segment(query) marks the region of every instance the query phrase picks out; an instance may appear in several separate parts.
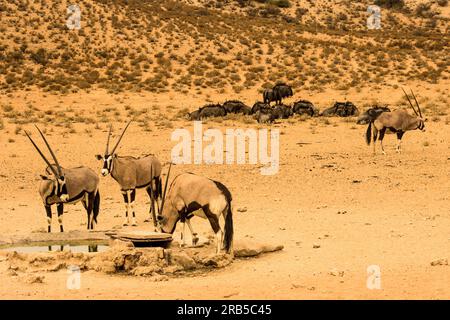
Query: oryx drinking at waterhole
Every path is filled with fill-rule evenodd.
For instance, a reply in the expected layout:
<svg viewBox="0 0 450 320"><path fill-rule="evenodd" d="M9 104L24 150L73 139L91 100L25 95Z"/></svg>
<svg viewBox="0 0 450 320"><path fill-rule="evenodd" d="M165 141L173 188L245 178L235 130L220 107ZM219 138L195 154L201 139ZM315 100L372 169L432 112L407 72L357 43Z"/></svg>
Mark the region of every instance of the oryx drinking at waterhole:
<svg viewBox="0 0 450 320"><path fill-rule="evenodd" d="M63 221L64 204L72 204L81 201L87 213L87 229L94 229L94 222L97 223L97 218L100 208L99 179L95 172L88 167L82 166L71 168L65 168L61 167L55 155L41 130L36 126L50 153L55 163L51 164L44 155L26 131L25 133L47 165L46 171L46 175L41 175L42 180L40 185L39 192L44 204L47 216L48 226L48 232L51 232L52 213L51 206L56 204L60 231L64 232Z"/></svg>
<svg viewBox="0 0 450 320"><path fill-rule="evenodd" d="M169 178L170 170L170 165L164 189L163 200L158 218L160 228L163 233L173 233L179 220L182 224L182 231L181 235L184 246L185 242L184 230L186 222L191 232L193 245L197 244L198 238L191 225L190 220L194 215L208 219L216 237L216 253L220 253L222 246L226 252L232 254L233 230L232 207L232 197L230 191L222 183L191 173L183 173L175 177L170 186L167 196L166 197L167 182ZM225 222L223 232L219 220L222 215Z"/></svg>
<svg viewBox="0 0 450 320"><path fill-rule="evenodd" d="M124 134L131 122L131 120L124 129L113 149L109 152L109 145L112 127L110 127L107 139L106 150L104 156L96 155L97 159L103 161L103 167L100 173L104 176L110 174L119 185L123 196L126 208L124 226L130 224L129 216L131 215L131 223L134 227L137 225L135 217L134 203L136 194L136 189L145 188L151 200L149 213L151 213L154 225L156 228L156 215L153 201L155 198L159 209L158 198L161 202L161 162L153 155L148 155L138 158L130 156L118 156L115 152Z"/></svg>
<svg viewBox="0 0 450 320"><path fill-rule="evenodd" d="M401 140L405 132L418 129L424 132L426 119L423 118L419 104L412 90L411 93L415 101L417 107L417 111L414 107L407 93L402 89L408 101L416 116L410 115L406 109L400 109L390 112L383 112L376 120L369 123L366 133L366 141L369 146L371 142L371 133L373 133L373 151L375 154L375 143L378 137L380 142L382 153L386 155L383 145L383 139L387 129L397 134L398 143L397 146L397 152L401 153Z"/></svg>

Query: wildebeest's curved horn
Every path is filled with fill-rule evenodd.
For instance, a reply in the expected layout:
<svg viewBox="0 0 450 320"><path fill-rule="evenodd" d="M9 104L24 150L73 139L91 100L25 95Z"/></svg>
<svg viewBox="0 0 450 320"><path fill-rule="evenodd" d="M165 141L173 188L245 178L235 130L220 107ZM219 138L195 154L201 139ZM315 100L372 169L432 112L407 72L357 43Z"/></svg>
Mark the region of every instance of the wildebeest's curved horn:
<svg viewBox="0 0 450 320"><path fill-rule="evenodd" d="M402 89L408 101L409 101L410 105L417 116L419 116L418 112L416 111L409 97L403 88L402 86Z"/></svg>
<svg viewBox="0 0 450 320"><path fill-rule="evenodd" d="M58 177L62 176L62 170L60 165L57 159L48 142L44 135L39 128L35 124L36 129L38 130L46 145L49 150L52 157L55 162L56 165L58 170Z"/></svg>
<svg viewBox="0 0 450 320"><path fill-rule="evenodd" d="M172 162L170 162L166 178L164 189L162 197L162 201L160 209L160 214L162 214L165 201L167 188L170 175L171 168L172 164Z"/></svg>
<svg viewBox="0 0 450 320"><path fill-rule="evenodd" d="M109 131L107 139L107 141L105 155L105 156L108 155L109 148L109 144L112 130L112 126L110 123Z"/></svg>
<svg viewBox="0 0 450 320"><path fill-rule="evenodd" d="M415 95L411 89L409 90L411 90L411 94L412 94L416 103L420 117L423 118L422 115L420 107L418 102L415 96Z"/></svg>
<svg viewBox="0 0 450 320"><path fill-rule="evenodd" d="M26 131L25 132L26 136L27 136L40 155L46 163L54 175L55 177L59 177L58 174L54 168L47 159L37 146L35 143Z"/></svg>
<svg viewBox="0 0 450 320"><path fill-rule="evenodd" d="M111 155L114 154L115 150L116 150L128 127L131 123L132 121L130 120L127 125L124 129L116 144L111 152Z"/></svg>

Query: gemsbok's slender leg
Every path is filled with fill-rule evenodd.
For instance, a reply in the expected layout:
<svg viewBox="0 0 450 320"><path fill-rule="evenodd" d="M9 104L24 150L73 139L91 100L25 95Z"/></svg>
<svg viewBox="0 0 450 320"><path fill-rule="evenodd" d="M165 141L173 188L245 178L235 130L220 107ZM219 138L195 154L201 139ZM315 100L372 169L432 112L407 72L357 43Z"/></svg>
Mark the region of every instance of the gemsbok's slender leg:
<svg viewBox="0 0 450 320"><path fill-rule="evenodd" d="M57 207L58 221L60 228L60 232L64 232L63 223L63 212L64 208L63 204L58 204Z"/></svg>
<svg viewBox="0 0 450 320"><path fill-rule="evenodd" d="M216 254L219 254L221 250L222 244L223 233L220 226L218 215L210 210L209 205L207 205L203 207L202 208L207 218L208 219L215 234L216 242Z"/></svg>
<svg viewBox="0 0 450 320"><path fill-rule="evenodd" d="M123 197L124 197L125 207L125 219L123 223L123 226L128 226L129 224L129 215L128 217L129 209L129 204L128 195L128 191L122 191Z"/></svg>
<svg viewBox="0 0 450 320"><path fill-rule="evenodd" d="M197 233L195 233L191 224L190 219L191 218L187 218L186 221L187 224L190 230L192 239L192 245L195 246L198 242L199 238L197 237Z"/></svg>
<svg viewBox="0 0 450 320"><path fill-rule="evenodd" d="M134 203L136 194L136 189L134 189L129 192L128 198L129 196L130 209L132 213L132 226L137 226L135 215Z"/></svg>
<svg viewBox="0 0 450 320"><path fill-rule="evenodd" d="M404 133L403 131L399 131L398 133L397 131L397 138L398 142L397 147L397 152L400 153L401 153L401 140Z"/></svg>
<svg viewBox="0 0 450 320"><path fill-rule="evenodd" d="M51 230L52 216L51 207L50 205L46 205L45 207L46 211L48 227L48 231L50 234Z"/></svg>
<svg viewBox="0 0 450 320"><path fill-rule="evenodd" d="M373 154L376 154L376 143L378 136L378 131L376 127L374 125L373 130Z"/></svg>
<svg viewBox="0 0 450 320"><path fill-rule="evenodd" d="M87 209L88 221L88 229L92 230L94 226L92 225L94 224L93 219L93 214L92 214L94 202L95 195L94 193L90 193L86 196L87 198Z"/></svg>
<svg viewBox="0 0 450 320"><path fill-rule="evenodd" d="M383 155L386 155L386 153L384 149L383 142L384 137L386 130L386 128L384 128L380 130L380 137L379 135L380 144Z"/></svg>

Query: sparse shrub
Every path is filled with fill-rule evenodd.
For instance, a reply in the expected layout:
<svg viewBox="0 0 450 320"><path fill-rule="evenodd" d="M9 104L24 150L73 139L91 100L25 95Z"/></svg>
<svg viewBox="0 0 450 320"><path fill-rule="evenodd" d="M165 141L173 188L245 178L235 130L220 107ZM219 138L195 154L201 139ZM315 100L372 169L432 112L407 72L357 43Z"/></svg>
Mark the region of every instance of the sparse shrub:
<svg viewBox="0 0 450 320"><path fill-rule="evenodd" d="M405 5L405 4L404 0L376 0L375 3L377 5L381 7L399 9L403 9Z"/></svg>
<svg viewBox="0 0 450 320"><path fill-rule="evenodd" d="M39 48L37 51L31 54L31 57L35 62L44 66L48 63L48 55L46 49L42 48Z"/></svg>

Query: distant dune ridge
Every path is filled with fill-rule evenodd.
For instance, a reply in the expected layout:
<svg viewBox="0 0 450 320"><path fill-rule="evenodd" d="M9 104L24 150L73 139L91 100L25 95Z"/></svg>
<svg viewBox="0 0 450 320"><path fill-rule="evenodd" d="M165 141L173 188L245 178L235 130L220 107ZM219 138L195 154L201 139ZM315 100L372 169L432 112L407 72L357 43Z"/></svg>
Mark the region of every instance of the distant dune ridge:
<svg viewBox="0 0 450 320"><path fill-rule="evenodd" d="M50 7L48 0L28 1L17 1L2 2L0 9L2 16L0 27L0 89L8 91L33 87L47 91L64 93L95 88L104 88L111 92L144 90L157 93L171 91L182 93L207 89L237 93L250 88L261 91L279 81L289 82L295 88L318 91L325 87L345 90L352 87L395 84L404 81L424 81L432 84L449 78L448 56L449 48L449 6L447 1L398 1L394 0L356 1L233 0L159 1L118 0L84 1L79 4L81 11L81 30L69 30L66 25L68 1L55 0ZM367 30L368 7L372 3L381 5L381 30Z"/></svg>

